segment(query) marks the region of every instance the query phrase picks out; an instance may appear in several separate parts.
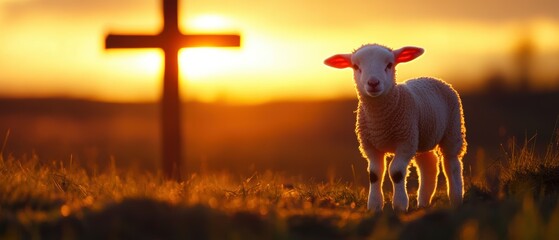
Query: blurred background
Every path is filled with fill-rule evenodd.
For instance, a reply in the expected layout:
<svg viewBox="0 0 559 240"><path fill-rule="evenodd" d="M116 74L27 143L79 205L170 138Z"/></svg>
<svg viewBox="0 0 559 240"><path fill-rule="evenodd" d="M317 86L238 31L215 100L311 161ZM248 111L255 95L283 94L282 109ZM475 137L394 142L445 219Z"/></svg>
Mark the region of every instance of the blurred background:
<svg viewBox="0 0 559 240"><path fill-rule="evenodd" d="M466 169L477 169L504 158L512 145L528 141L543 154L549 143L554 144L559 110L559 2L548 0L526 1L509 0L452 2L438 0L420 1L382 1L348 0L343 2L282 0L252 1L182 0L179 7L180 23L183 33L238 33L242 35L242 48L202 48L182 49L179 55L183 111L185 166L189 171L203 173L226 171L243 174L269 170L318 179L344 179L366 183L365 160L360 156L354 131L356 102L351 71L328 68L321 62L332 54L349 52L365 43L379 43L395 48L410 45L426 48L425 54L412 62L398 65L398 81L421 76L439 77L452 84L462 95L467 125L469 148L465 159ZM111 161L124 168L155 169L159 167L159 100L162 84L162 52L156 49L136 50L104 50L104 39L107 33L132 34L157 34L162 26L160 0L0 0L0 130L4 155L37 157L43 161L72 161L102 169Z"/></svg>

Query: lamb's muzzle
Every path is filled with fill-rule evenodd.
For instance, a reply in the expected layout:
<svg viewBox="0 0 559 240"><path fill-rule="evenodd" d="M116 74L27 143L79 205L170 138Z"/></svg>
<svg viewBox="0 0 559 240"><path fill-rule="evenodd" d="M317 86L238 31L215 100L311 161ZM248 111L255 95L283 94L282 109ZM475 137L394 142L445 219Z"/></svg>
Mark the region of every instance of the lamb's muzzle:
<svg viewBox="0 0 559 240"><path fill-rule="evenodd" d="M371 79L367 81L367 85L369 88L370 89L366 89L370 92L376 92L378 91L378 87L380 83L380 81L378 79L372 78Z"/></svg>

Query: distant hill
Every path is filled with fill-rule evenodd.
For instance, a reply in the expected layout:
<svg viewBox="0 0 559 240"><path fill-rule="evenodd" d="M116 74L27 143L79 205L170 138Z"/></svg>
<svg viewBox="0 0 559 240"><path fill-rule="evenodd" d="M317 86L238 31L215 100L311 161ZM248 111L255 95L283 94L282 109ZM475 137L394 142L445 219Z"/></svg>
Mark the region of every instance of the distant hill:
<svg viewBox="0 0 559 240"><path fill-rule="evenodd" d="M356 99L298 102L277 102L250 106L188 102L184 104L183 129L185 158L189 160L185 165L190 171L205 172L228 170L247 175L255 171L274 170L318 179L339 178L353 181L352 164L360 182L366 183L365 172L366 163L359 154L354 132ZM10 133L3 155L28 156L37 155L41 161L68 160L95 168L104 168L112 158L120 166L147 170L156 169L159 156L159 142L158 106L154 103L111 103L66 99L0 99L0 135L4 136L8 128ZM559 116L559 93L531 94L469 94L462 97L467 125L468 152L465 161L468 166L481 159L501 159L512 137L516 137L518 145L537 134L536 148L544 151L555 131L555 124Z"/></svg>

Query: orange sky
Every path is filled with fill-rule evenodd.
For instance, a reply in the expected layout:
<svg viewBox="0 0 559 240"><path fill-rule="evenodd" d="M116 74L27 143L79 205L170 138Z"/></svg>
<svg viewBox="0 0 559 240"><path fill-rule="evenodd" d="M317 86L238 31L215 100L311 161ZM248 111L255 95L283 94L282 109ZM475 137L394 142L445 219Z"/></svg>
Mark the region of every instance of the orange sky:
<svg viewBox="0 0 559 240"><path fill-rule="evenodd" d="M263 1L243 0L228 1L206 0L182 0L180 8L183 33L213 32L218 33L241 33L244 45L239 49L188 49L181 52L181 81L183 98L204 101L224 101L236 103L252 103L288 99L319 99L354 96L350 70L331 69L321 64L325 58L336 53L348 52L364 43L375 42L396 48L405 45L414 45L426 48L426 54L413 62L399 65L398 80L428 75L442 78L464 91L475 86L492 71L499 71L506 75L513 75L513 49L528 32L535 46L534 69L538 87L559 87L559 1L543 0L536 1L474 0L463 3L439 0L417 1L370 1L362 0L332 1L267 0ZM112 101L157 101L161 91L161 52L157 50L104 50L104 37L108 32L153 34L158 32L161 25L160 0L0 0L0 96L65 96Z"/></svg>

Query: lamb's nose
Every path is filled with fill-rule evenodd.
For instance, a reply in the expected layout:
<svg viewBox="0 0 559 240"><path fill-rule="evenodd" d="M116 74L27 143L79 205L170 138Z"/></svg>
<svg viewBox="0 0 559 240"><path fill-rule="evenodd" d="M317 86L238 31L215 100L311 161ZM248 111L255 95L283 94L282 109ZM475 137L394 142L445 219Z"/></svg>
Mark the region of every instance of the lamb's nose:
<svg viewBox="0 0 559 240"><path fill-rule="evenodd" d="M380 84L380 81L375 79L373 80L369 80L367 83L370 87L374 89L375 88Z"/></svg>

